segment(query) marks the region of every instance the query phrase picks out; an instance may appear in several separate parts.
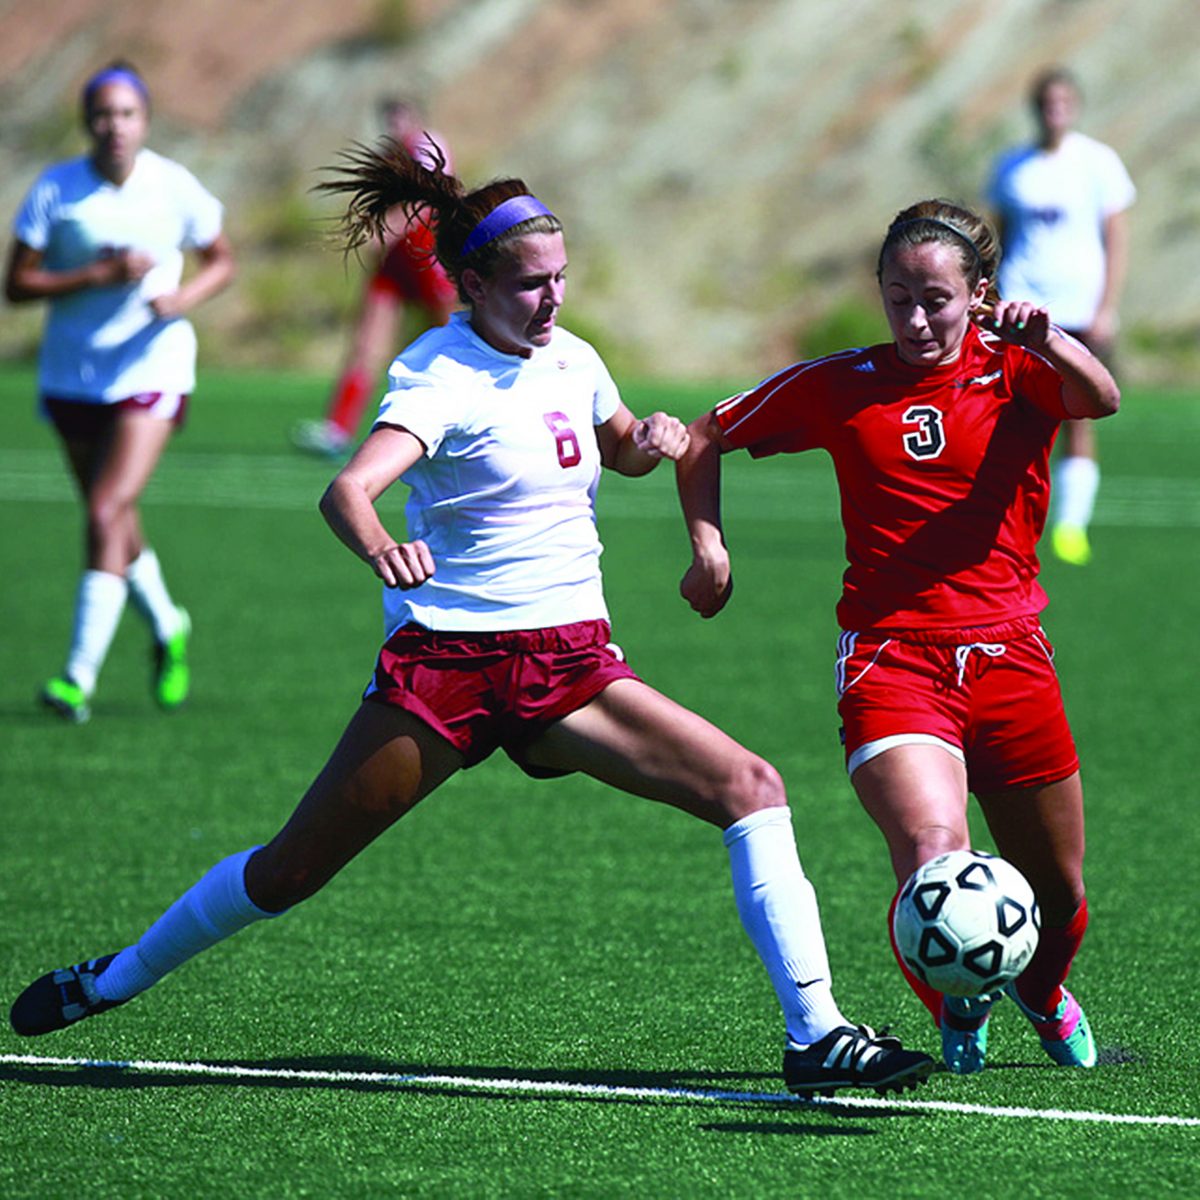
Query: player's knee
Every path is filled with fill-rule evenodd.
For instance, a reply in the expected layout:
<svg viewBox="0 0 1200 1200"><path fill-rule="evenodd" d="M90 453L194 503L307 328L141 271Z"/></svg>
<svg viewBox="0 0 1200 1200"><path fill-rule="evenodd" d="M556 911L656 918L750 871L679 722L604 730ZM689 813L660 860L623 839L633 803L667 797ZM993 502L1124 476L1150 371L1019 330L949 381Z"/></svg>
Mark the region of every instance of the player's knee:
<svg viewBox="0 0 1200 1200"><path fill-rule="evenodd" d="M731 772L724 799L730 816L735 820L763 809L787 806L786 790L780 774L769 762L747 751Z"/></svg>
<svg viewBox="0 0 1200 1200"><path fill-rule="evenodd" d="M289 860L268 846L257 852L248 862L245 873L245 886L247 895L253 904L267 913L279 913L307 899L317 892L328 879L328 873L316 869L315 864Z"/></svg>
<svg viewBox="0 0 1200 1200"><path fill-rule="evenodd" d="M966 831L948 824L932 821L910 831L908 838L906 871L905 877L919 866L933 858L950 851L969 849L969 838Z"/></svg>
<svg viewBox="0 0 1200 1200"><path fill-rule="evenodd" d="M104 545L124 536L129 510L128 502L114 493L102 492L89 498L87 509L88 534L93 544Z"/></svg>

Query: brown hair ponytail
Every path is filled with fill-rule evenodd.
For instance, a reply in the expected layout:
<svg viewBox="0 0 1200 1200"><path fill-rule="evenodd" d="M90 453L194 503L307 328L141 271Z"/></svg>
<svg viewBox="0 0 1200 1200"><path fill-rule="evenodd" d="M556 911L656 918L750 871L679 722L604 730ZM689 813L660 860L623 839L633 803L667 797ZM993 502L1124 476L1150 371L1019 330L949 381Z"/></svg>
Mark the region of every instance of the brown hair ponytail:
<svg viewBox="0 0 1200 1200"><path fill-rule="evenodd" d="M435 254L458 289L461 300L468 300L461 283L462 273L468 267L488 277L514 238L533 232L561 232L561 222L546 210L514 224L464 255L464 247L481 222L506 201L530 193L522 179L499 179L469 193L461 181L445 170L445 158L435 145L430 147L432 168L419 163L398 141L384 137L374 146L356 144L341 154L336 177L317 185L316 190L350 197L340 227L347 252L387 235L387 213L399 205L410 219L427 223L435 234Z"/></svg>

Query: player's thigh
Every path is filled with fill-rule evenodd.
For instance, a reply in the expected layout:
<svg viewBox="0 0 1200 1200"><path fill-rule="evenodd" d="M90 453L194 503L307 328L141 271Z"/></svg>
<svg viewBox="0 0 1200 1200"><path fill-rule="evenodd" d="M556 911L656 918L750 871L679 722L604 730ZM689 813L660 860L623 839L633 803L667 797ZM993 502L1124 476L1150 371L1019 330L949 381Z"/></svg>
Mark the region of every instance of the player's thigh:
<svg viewBox="0 0 1200 1200"><path fill-rule="evenodd" d="M95 471L89 490L89 502L102 510L134 504L152 475L175 427L171 421L137 411L130 411L117 414L111 438Z"/></svg>
<svg viewBox="0 0 1200 1200"><path fill-rule="evenodd" d="M463 765L463 756L442 737L413 715L386 704L363 702L349 723L332 754L281 831L253 861L254 870L248 873L248 884L257 903L262 898L280 903L262 903L267 908L283 907L315 891L351 859Z"/></svg>
<svg viewBox="0 0 1200 1200"><path fill-rule="evenodd" d="M555 723L525 748L525 756L532 765L556 770L580 771L629 793L671 804L723 828L754 811L786 803L783 785L775 769L704 718L658 692L638 679L616 680L589 703Z"/></svg>
<svg viewBox="0 0 1200 1200"><path fill-rule="evenodd" d="M1038 787L982 794L978 798L999 853L1025 874L1038 896L1045 924L1053 926L1068 922L1084 897L1083 872L1085 841L1083 794L1079 771L1062 780Z"/></svg>
<svg viewBox="0 0 1200 1200"><path fill-rule="evenodd" d="M63 455L71 474L77 485L81 496L86 497L99 466L103 462L108 438L88 438L72 437L61 439Z"/></svg>
<svg viewBox="0 0 1200 1200"><path fill-rule="evenodd" d="M883 834L888 845L897 878L902 880L929 858L949 850L969 848L967 773L964 762L949 750L932 744L899 744L861 763L850 778L862 805Z"/></svg>

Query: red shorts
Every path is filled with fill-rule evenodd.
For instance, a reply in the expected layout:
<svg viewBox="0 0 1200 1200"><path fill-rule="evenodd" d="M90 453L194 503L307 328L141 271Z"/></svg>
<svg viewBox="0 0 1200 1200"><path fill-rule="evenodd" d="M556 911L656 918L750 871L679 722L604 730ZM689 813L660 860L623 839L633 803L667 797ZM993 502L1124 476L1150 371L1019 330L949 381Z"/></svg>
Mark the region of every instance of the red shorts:
<svg viewBox="0 0 1200 1200"><path fill-rule="evenodd" d="M431 313L448 313L458 301L457 290L434 255L433 235L423 226L415 223L405 235L397 239L389 246L368 285L370 292L384 292L399 299L419 304Z"/></svg>
<svg viewBox="0 0 1200 1200"><path fill-rule="evenodd" d="M102 402L47 396L41 398L42 411L51 421L62 438L67 441L96 441L108 434L119 413L142 412L159 419L168 420L177 428L182 426L185 420L189 398L187 394L153 392L136 395L113 402Z"/></svg>
<svg viewBox="0 0 1200 1200"><path fill-rule="evenodd" d="M583 707L616 679L638 679L611 641L608 622L596 620L549 628L495 633L434 632L412 623L397 630L384 645L363 699L398 707L421 719L465 756L467 768L479 763L500 746L528 773L540 776L561 774L529 766L522 759L522 748L554 722Z"/></svg>
<svg viewBox="0 0 1200 1200"><path fill-rule="evenodd" d="M1064 710L1050 644L1036 616L997 627L935 633L903 632L891 637L877 633L843 633L839 641L837 680L847 766L851 772L872 756L897 744L939 744L962 758L967 768L969 788L977 794L1040 786L1066 778L1079 768L1079 760Z"/></svg>

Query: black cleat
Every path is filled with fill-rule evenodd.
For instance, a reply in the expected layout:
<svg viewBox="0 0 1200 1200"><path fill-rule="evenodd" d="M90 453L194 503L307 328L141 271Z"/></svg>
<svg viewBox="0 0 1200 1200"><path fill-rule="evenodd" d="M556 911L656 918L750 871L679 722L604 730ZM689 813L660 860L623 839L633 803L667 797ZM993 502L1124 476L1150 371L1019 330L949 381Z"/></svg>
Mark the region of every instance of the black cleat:
<svg viewBox="0 0 1200 1200"><path fill-rule="evenodd" d="M865 1026L847 1026L836 1028L804 1050L785 1050L783 1067L785 1083L789 1091L803 1096L832 1095L836 1090L849 1087L870 1088L881 1094L890 1091L901 1092L925 1081L934 1068L934 1061L929 1055L904 1049L899 1040Z"/></svg>
<svg viewBox="0 0 1200 1200"><path fill-rule="evenodd" d="M95 989L95 980L108 966L116 955L110 955L50 972L30 984L15 1001L10 1012L10 1022L16 1033L22 1036L36 1036L52 1032L123 1003L101 999Z"/></svg>

